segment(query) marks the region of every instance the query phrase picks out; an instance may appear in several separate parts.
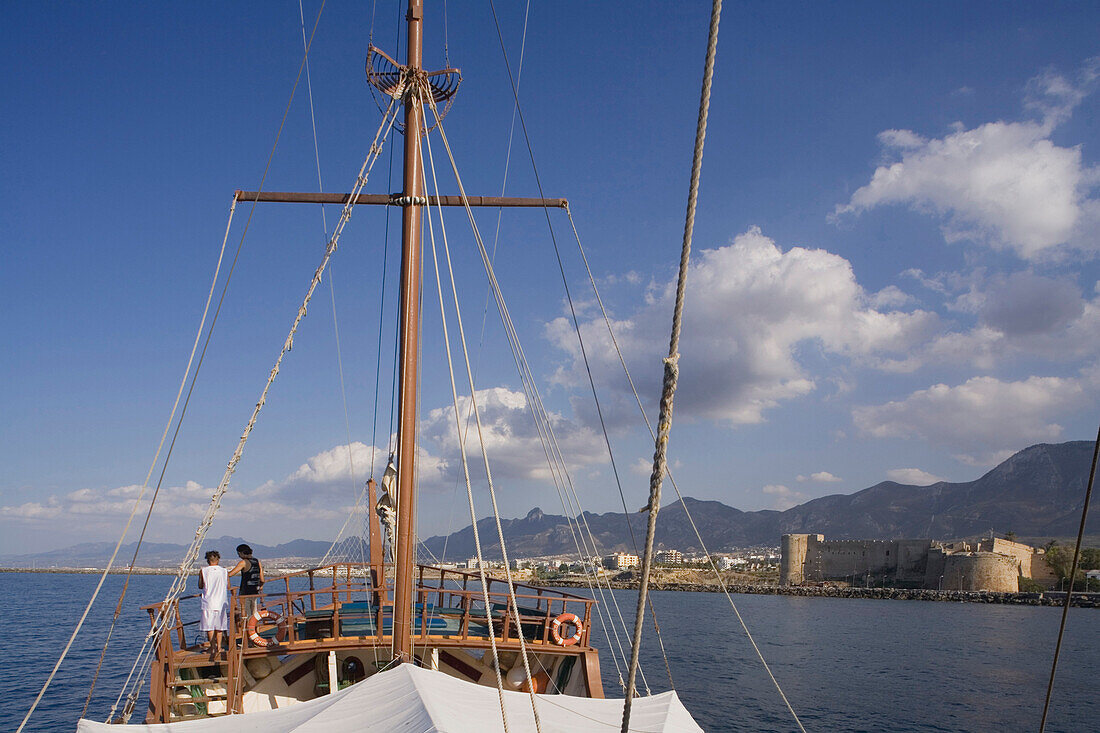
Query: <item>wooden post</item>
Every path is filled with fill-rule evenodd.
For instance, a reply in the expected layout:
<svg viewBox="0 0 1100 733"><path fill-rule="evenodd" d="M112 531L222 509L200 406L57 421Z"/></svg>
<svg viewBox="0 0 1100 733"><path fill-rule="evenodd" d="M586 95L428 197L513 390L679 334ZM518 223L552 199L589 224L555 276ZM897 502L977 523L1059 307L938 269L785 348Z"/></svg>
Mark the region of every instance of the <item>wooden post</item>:
<svg viewBox="0 0 1100 733"><path fill-rule="evenodd" d="M399 390L397 460L397 532L395 558L395 587L393 609L393 657L401 661L412 661L412 590L415 559L415 473L417 442L417 418L420 300L421 200L423 196L420 143L423 121L422 110L416 90L409 89L404 98L404 174L403 243L401 267L399 346ZM422 47L423 0L409 0L407 15L407 73L414 75L422 70Z"/></svg>
<svg viewBox="0 0 1100 733"><path fill-rule="evenodd" d="M378 520L373 514L377 503L377 487L374 479L370 478L367 483L369 522L369 556L371 579L373 588L372 603L377 606L383 605L386 600L385 576L383 564L382 543Z"/></svg>

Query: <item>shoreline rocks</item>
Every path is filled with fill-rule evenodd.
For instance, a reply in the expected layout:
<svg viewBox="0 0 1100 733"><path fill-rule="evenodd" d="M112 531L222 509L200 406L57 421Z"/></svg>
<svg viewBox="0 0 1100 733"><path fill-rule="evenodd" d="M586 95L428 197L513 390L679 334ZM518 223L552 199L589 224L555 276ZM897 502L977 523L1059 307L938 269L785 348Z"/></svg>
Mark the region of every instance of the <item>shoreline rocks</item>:
<svg viewBox="0 0 1100 733"><path fill-rule="evenodd" d="M907 600L941 602L958 602L1042 606L1064 606L1065 592L1049 591L1042 593L1013 593L986 591L963 591L893 588L869 588L830 586L787 586L756 584L728 584L729 593L807 597L848 598L890 600ZM716 583L650 581L650 590L700 592L722 592ZM1072 606L1084 608L1100 608L1100 593L1073 593ZM540 581L527 583L544 587L576 587L587 588L589 584L587 580L562 579L551 581ZM609 580L611 588L636 590L639 586L636 580Z"/></svg>

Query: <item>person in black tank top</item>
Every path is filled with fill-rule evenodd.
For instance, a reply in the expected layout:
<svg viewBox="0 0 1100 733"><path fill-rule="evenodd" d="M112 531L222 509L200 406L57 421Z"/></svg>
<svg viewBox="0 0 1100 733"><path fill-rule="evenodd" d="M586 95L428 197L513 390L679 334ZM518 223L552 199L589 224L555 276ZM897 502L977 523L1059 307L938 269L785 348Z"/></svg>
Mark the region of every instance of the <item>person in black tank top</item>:
<svg viewBox="0 0 1100 733"><path fill-rule="evenodd" d="M228 574L230 576L241 574L241 581L238 594L244 604L244 614L245 618L255 613L258 606L258 597L264 583L264 576L261 564L253 555L252 548L246 544L241 544L236 548L240 560Z"/></svg>

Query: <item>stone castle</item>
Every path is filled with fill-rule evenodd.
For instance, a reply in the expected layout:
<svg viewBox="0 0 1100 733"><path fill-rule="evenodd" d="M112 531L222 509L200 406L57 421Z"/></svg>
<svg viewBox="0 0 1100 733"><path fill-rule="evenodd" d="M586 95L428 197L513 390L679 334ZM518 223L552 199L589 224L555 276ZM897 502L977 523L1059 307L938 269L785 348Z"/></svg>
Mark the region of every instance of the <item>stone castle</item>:
<svg viewBox="0 0 1100 733"><path fill-rule="evenodd" d="M943 543L927 539L885 540L826 540L822 534L785 534L781 541L780 585L791 585L830 581L845 581L853 585L876 585L947 590L986 590L1004 592L1019 592L1019 578L1046 577L1050 572L1042 556L1044 550L999 538Z"/></svg>

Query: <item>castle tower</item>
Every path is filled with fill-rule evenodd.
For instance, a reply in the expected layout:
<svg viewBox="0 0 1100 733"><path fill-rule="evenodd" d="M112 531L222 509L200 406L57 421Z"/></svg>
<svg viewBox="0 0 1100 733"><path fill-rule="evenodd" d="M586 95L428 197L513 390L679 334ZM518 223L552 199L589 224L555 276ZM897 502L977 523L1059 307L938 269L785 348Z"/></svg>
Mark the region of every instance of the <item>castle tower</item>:
<svg viewBox="0 0 1100 733"><path fill-rule="evenodd" d="M783 534L781 539L780 586L801 585L806 579L806 564L810 535L806 534Z"/></svg>

